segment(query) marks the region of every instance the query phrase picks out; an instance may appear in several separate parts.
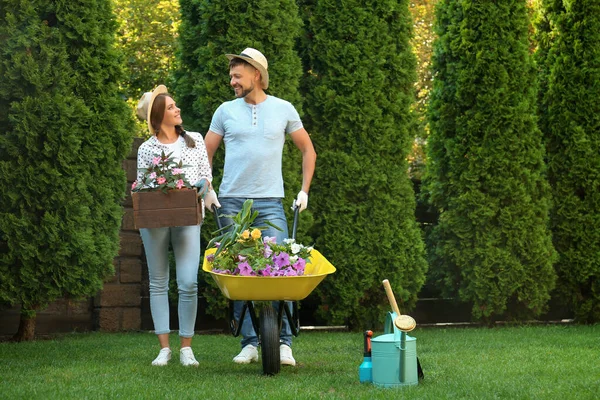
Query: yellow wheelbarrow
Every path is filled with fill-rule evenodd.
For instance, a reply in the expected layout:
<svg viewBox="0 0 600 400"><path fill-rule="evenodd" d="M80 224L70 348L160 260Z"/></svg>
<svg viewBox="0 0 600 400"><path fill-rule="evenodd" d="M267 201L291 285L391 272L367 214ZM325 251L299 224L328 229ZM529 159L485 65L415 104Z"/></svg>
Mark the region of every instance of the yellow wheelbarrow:
<svg viewBox="0 0 600 400"><path fill-rule="evenodd" d="M280 370L279 334L282 325L283 313L286 315L293 335L298 336L300 326L299 322L297 301L305 299L327 275L334 273L336 269L321 253L313 249L310 254L309 263L305 265L304 275L298 276L285 276L275 277L226 275L213 272L211 263L205 257L217 251L214 247L205 251L202 270L211 275L225 297L231 301L238 300L245 302L238 321L233 316L233 306L230 307L231 320L230 325L231 331L235 338L239 336L246 312L249 312L254 329L258 336L261 350L263 373L267 375L277 374ZM263 301L267 302L260 307L260 313L257 319L253 301ZM296 208L292 237L295 237L298 213ZM271 305L271 301L279 301L279 312ZM293 301L293 315L286 302L286 301ZM215 211L216 220L219 221L218 216Z"/></svg>

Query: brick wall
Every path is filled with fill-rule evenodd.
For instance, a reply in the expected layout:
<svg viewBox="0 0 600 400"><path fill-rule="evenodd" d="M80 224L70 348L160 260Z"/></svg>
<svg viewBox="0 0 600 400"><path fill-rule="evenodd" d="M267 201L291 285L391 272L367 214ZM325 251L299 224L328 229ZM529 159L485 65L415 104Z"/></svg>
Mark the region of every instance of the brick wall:
<svg viewBox="0 0 600 400"><path fill-rule="evenodd" d="M138 148L144 139L136 138L130 154L123 164L127 177L127 196L123 204L124 208L124 215L120 235L120 251L114 261L115 275L106 281L103 289L93 300L93 307L95 324L94 328L104 331L136 330L141 328L141 315L142 271L146 268L144 259L142 242L138 231L134 228L133 213L130 191L131 184L136 178L137 163L136 158Z"/></svg>

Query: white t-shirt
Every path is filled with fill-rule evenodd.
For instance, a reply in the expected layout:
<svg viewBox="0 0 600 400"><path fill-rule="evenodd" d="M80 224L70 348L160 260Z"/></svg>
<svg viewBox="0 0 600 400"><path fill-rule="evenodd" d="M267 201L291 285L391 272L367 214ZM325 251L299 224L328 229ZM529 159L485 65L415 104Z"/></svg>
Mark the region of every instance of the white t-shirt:
<svg viewBox="0 0 600 400"><path fill-rule="evenodd" d="M150 138L141 145L138 150L137 163L138 168L137 179L140 183L143 175L143 170L149 167L152 163L152 159L163 151L167 154L173 151L179 151L178 160L182 161L184 165L189 165L185 170L185 175L190 184L193 185L201 179L205 178L212 182L212 175L205 145L202 136L196 132L186 132L186 134L193 138L196 143L196 147L192 148L185 145L185 141L181 136L174 144L163 144L154 136Z"/></svg>
<svg viewBox="0 0 600 400"><path fill-rule="evenodd" d="M184 148L185 146L185 140L183 137L179 136L177 140L173 143L167 144L161 144L164 146L169 150L165 150L165 154L169 155L170 152L172 157L174 161L178 163L181 159L183 146Z"/></svg>

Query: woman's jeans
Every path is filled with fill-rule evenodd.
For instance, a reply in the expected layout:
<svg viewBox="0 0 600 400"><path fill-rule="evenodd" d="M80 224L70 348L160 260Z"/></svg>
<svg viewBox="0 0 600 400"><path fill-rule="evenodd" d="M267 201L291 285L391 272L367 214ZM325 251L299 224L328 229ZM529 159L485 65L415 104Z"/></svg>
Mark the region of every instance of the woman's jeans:
<svg viewBox="0 0 600 400"><path fill-rule="evenodd" d="M169 320L169 303L168 299L169 279L169 244L172 244L175 258L177 283L179 293L178 302L179 336L189 338L193 336L197 312L198 292L197 276L200 259L200 225L189 226L140 229L141 235L145 250L149 273L150 307L156 335L170 333Z"/></svg>
<svg viewBox="0 0 600 400"><path fill-rule="evenodd" d="M267 229L263 230L263 236L275 237L279 244L288 237L287 221L284 212L282 201L280 198L265 198L263 199L253 199L252 211L258 211L258 216L253 224L257 226L266 225L263 221L268 221L282 229L281 231L267 225ZM222 226L226 226L232 223L231 219L224 217L224 215L235 215L241 210L246 198L229 198L223 197L218 199L222 207L218 210ZM247 310L242 324L241 333L242 337L241 344L242 348L248 345L258 346L258 339L251 321L250 313ZM292 339L292 332L286 315L284 312L280 337L280 342L291 347ZM234 318L238 322L245 301L234 301ZM279 300L272 303L277 311L279 308ZM287 302L290 312L292 309L292 302Z"/></svg>

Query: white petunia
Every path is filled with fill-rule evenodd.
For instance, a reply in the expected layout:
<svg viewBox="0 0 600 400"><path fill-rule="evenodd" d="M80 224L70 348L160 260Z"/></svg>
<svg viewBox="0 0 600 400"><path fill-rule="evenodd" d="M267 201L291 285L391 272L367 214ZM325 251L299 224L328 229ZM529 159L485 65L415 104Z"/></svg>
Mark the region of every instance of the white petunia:
<svg viewBox="0 0 600 400"><path fill-rule="evenodd" d="M291 245L291 249L293 254L295 254L299 253L302 249L302 245L294 243L294 244Z"/></svg>

